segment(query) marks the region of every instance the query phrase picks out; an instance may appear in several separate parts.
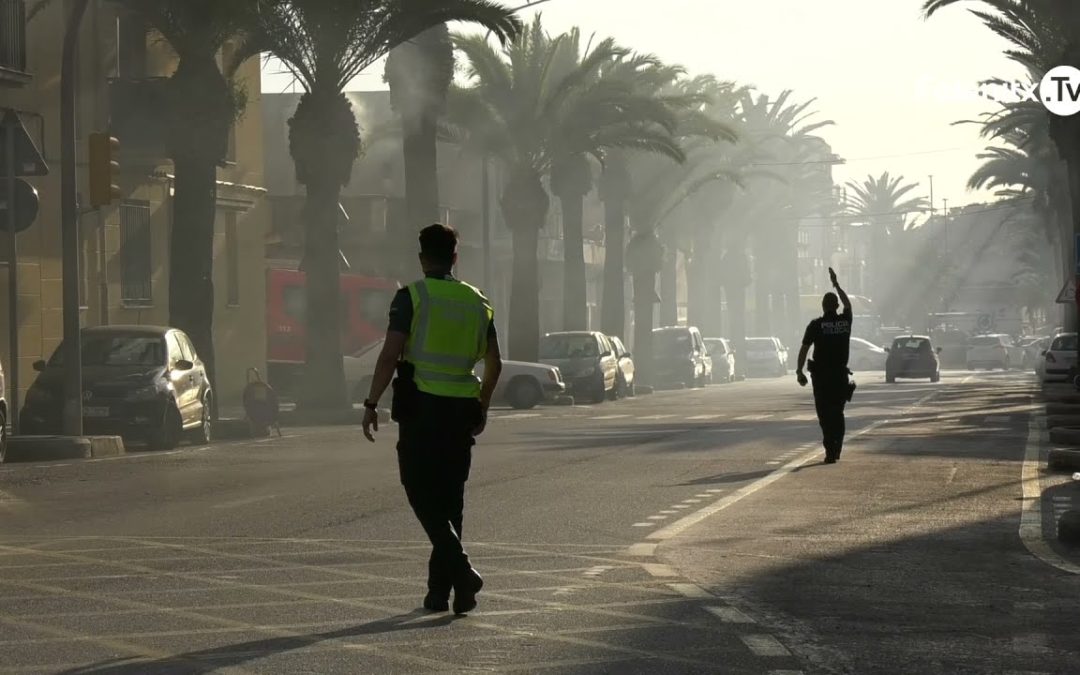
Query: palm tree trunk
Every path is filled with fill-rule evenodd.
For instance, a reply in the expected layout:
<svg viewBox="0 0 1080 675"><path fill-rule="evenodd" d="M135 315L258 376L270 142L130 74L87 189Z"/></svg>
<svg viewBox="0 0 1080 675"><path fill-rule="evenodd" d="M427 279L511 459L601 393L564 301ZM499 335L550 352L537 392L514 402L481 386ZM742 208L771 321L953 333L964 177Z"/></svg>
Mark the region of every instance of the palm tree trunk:
<svg viewBox="0 0 1080 675"><path fill-rule="evenodd" d="M728 302L731 328L730 329L733 346L735 350L736 372L738 376L744 377L746 372L746 288L740 281L726 287L725 292Z"/></svg>
<svg viewBox="0 0 1080 675"><path fill-rule="evenodd" d="M306 362L299 406L306 410L339 409L349 407L344 376L341 338L340 251L338 239L339 200L341 188L332 182L313 181L308 184L304 215L306 221L304 259L304 269L306 280Z"/></svg>
<svg viewBox="0 0 1080 675"><path fill-rule="evenodd" d="M563 329L567 331L582 331L588 329L586 276L586 269L584 257L583 226L584 196L580 194L564 195L559 196L563 219L564 239L564 276Z"/></svg>
<svg viewBox="0 0 1080 675"><path fill-rule="evenodd" d="M174 159L175 175L173 205L173 221L170 236L169 287L169 323L188 334L205 366L212 387L216 384L215 355L213 335L214 301L213 269L215 220L217 196L216 165L211 158L177 154ZM217 405L214 398L212 412L216 417Z"/></svg>
<svg viewBox="0 0 1080 675"><path fill-rule="evenodd" d="M633 289L634 321L634 342L633 346L635 367L636 371L635 377L640 379L640 383L651 384L653 375L653 363L652 334L654 319L655 290L656 274L638 273L632 277Z"/></svg>
<svg viewBox="0 0 1080 675"><path fill-rule="evenodd" d="M625 337L626 326L625 287L626 208L625 200L611 197L605 200L605 256L601 310L601 330L608 335Z"/></svg>
<svg viewBox="0 0 1080 675"><path fill-rule="evenodd" d="M770 295L763 264L760 257L756 257L754 282L755 296L755 336L772 336L770 320L771 305Z"/></svg>
<svg viewBox="0 0 1080 675"><path fill-rule="evenodd" d="M439 191L437 167L437 117L428 111L424 111L403 120L404 130L403 146L406 207L411 234L418 233L422 228L440 221L439 206Z"/></svg>
<svg viewBox="0 0 1080 675"><path fill-rule="evenodd" d="M510 358L521 361L536 362L539 356L539 296L538 229L524 227L513 231L512 241L514 266L511 287L509 352Z"/></svg>
<svg viewBox="0 0 1080 675"><path fill-rule="evenodd" d="M540 330L539 310L540 288L538 252L539 233L546 221L550 203L550 199L535 169L527 165L510 167L508 181L502 194L501 205L504 217L511 230L513 241L513 274L511 284L509 354L513 360L532 362L538 361Z"/></svg>
<svg viewBox="0 0 1080 675"><path fill-rule="evenodd" d="M669 245L665 254L661 271L661 295L660 322L662 326L674 326L678 324L677 281L677 263L678 249L673 245Z"/></svg>

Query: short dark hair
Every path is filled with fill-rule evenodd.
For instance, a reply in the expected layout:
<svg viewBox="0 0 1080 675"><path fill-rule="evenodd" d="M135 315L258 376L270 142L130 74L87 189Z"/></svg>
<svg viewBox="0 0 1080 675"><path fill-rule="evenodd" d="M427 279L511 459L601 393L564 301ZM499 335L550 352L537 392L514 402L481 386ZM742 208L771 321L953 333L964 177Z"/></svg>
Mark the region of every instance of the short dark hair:
<svg viewBox="0 0 1080 675"><path fill-rule="evenodd" d="M834 310L838 308L840 304L838 296L834 293L828 291L823 297L822 302L823 308L827 310L831 309Z"/></svg>
<svg viewBox="0 0 1080 675"><path fill-rule="evenodd" d="M424 228L419 234L420 253L430 261L436 263L452 264L458 243L458 234L454 228L437 223Z"/></svg>

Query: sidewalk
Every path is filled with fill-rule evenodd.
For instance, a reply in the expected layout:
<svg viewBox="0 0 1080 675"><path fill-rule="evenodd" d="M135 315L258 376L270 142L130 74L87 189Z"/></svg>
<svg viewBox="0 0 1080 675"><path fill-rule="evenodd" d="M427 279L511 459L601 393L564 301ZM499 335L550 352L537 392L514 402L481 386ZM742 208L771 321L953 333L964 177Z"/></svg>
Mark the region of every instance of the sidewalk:
<svg viewBox="0 0 1080 675"><path fill-rule="evenodd" d="M1032 383L1026 378L982 379L950 387L903 418L892 420L848 445L838 465L809 464L717 514L661 547L660 554L687 576L769 626L774 634L805 661L807 672L883 673L1068 672L1079 662L1080 576L1068 575L1033 557L1020 541L1021 473L1027 439Z"/></svg>

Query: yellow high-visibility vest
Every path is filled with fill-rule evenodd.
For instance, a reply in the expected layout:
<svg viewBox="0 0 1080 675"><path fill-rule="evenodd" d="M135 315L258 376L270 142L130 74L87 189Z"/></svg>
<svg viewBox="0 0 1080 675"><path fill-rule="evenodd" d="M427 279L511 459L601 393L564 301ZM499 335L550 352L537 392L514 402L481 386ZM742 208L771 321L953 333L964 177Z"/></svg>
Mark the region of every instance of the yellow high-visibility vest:
<svg viewBox="0 0 1080 675"><path fill-rule="evenodd" d="M408 285L413 311L412 322L403 358L415 367L414 379L418 390L434 395L457 398L479 398L481 382L474 373L474 367L487 351L488 328L494 313L490 303L480 291L469 284L453 279L426 278Z"/></svg>

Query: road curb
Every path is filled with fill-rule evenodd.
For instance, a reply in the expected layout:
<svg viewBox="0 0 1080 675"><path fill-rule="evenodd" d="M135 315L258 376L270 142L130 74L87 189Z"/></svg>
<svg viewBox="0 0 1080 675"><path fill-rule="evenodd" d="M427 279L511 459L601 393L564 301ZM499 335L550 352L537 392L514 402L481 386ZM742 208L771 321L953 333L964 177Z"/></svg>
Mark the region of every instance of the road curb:
<svg viewBox="0 0 1080 675"><path fill-rule="evenodd" d="M364 408L350 408L346 409L311 411L282 411L280 415L280 425L284 427L325 426L343 426L354 425L359 426L363 422ZM388 423L390 419L390 410L385 408L378 409L380 423Z"/></svg>
<svg viewBox="0 0 1080 675"><path fill-rule="evenodd" d="M1072 449L1059 449L1050 449L1047 458L1047 465L1049 469L1063 471L1073 471L1080 470L1080 450Z"/></svg>
<svg viewBox="0 0 1080 675"><path fill-rule="evenodd" d="M1063 543L1072 546L1080 545L1080 511L1070 510L1061 515L1058 522L1058 540Z"/></svg>
<svg viewBox="0 0 1080 675"><path fill-rule="evenodd" d="M124 444L120 436L15 436L9 439L5 462L10 463L90 459L117 457L125 454Z"/></svg>
<svg viewBox="0 0 1080 675"><path fill-rule="evenodd" d="M1049 439L1054 445L1070 447L1071 448L1080 447L1080 427L1070 426L1060 426L1049 430Z"/></svg>

